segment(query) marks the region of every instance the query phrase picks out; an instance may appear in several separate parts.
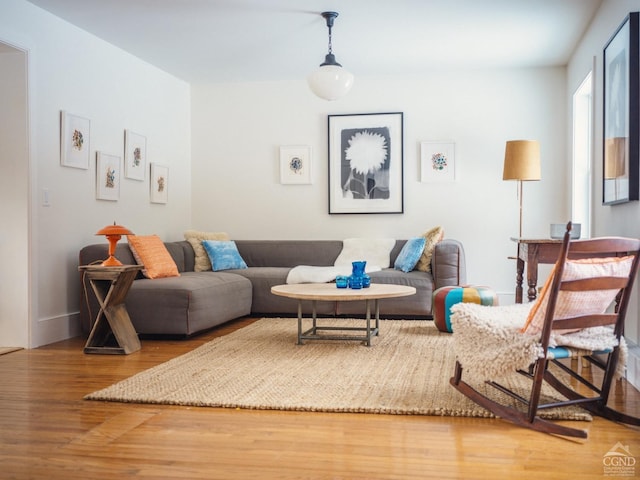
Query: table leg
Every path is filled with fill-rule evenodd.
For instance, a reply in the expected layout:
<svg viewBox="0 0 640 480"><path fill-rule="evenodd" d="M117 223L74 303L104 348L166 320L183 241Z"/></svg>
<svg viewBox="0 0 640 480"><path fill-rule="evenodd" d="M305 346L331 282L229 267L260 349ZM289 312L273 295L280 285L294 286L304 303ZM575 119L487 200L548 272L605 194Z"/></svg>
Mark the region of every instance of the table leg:
<svg viewBox="0 0 640 480"><path fill-rule="evenodd" d="M371 347L371 310L370 299L366 299L366 338L365 345L369 347L370 345Z"/></svg>
<svg viewBox="0 0 640 480"><path fill-rule="evenodd" d="M522 303L523 297L523 287L524 265L525 261L518 257L517 260L517 267L516 284L515 303Z"/></svg>
<svg viewBox="0 0 640 480"><path fill-rule="evenodd" d="M316 300L312 300L312 325L313 331L312 329L312 334L315 335L317 334L317 305Z"/></svg>
<svg viewBox="0 0 640 480"><path fill-rule="evenodd" d="M297 344L299 345L303 345L302 338L302 300L298 299L298 339Z"/></svg>
<svg viewBox="0 0 640 480"><path fill-rule="evenodd" d="M538 268L538 258L537 247L533 246L530 246L527 264L527 279L528 289L527 293L529 302L534 301L537 296Z"/></svg>

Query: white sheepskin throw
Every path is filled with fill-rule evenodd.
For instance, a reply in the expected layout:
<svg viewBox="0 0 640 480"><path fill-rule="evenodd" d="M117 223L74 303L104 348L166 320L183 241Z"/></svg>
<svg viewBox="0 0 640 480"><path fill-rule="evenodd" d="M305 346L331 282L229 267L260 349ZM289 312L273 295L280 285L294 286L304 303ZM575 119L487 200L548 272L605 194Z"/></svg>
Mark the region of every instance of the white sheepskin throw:
<svg viewBox="0 0 640 480"><path fill-rule="evenodd" d="M539 334L533 335L520 332L533 303L502 306L485 306L468 303L460 303L451 307L451 322L453 329L455 354L465 370L480 379L494 380L520 369L526 370L530 364L543 355ZM586 351L594 351L614 348L618 344L611 327L594 327L563 335L551 334L550 347L563 346ZM620 344L620 355L617 372L618 376L623 375L626 364L627 352L626 345L623 340Z"/></svg>
<svg viewBox="0 0 640 480"><path fill-rule="evenodd" d="M512 373L516 369L525 369L538 358L542 356L543 351L537 338L519 331L526 319L532 304L522 304L503 306L486 306L469 303L460 303L451 307L451 322L453 330L455 352L458 360L464 369L473 376L483 380L496 379Z"/></svg>

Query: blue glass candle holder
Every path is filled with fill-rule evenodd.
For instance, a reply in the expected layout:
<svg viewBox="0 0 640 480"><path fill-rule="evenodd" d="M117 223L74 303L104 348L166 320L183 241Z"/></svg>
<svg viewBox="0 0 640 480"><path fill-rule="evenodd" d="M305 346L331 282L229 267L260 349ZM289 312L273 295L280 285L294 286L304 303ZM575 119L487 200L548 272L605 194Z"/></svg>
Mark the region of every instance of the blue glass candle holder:
<svg viewBox="0 0 640 480"><path fill-rule="evenodd" d="M336 280L335 278L337 288L348 288L349 284L348 277L346 276L336 276Z"/></svg>
<svg viewBox="0 0 640 480"><path fill-rule="evenodd" d="M349 278L349 287L352 289L359 289L363 288L362 276L351 275Z"/></svg>

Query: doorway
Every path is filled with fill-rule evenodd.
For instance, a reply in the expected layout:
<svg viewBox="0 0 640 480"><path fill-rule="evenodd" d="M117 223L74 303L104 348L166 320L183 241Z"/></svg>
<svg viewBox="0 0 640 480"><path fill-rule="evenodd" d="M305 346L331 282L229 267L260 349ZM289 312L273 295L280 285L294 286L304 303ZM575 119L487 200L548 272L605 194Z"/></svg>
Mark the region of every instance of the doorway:
<svg viewBox="0 0 640 480"><path fill-rule="evenodd" d="M0 177L0 272L0 347L19 347L28 348L30 341L29 247L30 241L30 188L28 106L28 95L27 52L0 41L0 136L0 166L2 170Z"/></svg>

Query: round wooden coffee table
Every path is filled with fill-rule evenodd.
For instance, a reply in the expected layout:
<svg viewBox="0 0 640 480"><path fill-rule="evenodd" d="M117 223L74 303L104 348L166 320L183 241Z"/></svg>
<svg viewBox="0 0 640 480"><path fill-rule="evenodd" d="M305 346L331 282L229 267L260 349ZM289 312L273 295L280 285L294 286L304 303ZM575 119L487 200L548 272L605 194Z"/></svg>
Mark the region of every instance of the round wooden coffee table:
<svg viewBox="0 0 640 480"><path fill-rule="evenodd" d="M298 300L298 344L302 345L305 340L352 340L364 342L366 346L371 346L371 337L379 335L379 300L389 298L413 295L417 290L413 287L398 285L372 283L370 287L361 289L337 288L335 283L307 283L303 284L290 284L273 286L270 293ZM317 324L316 301L362 301L366 301L366 327L351 327L335 325L329 326L321 326ZM303 332L302 327L302 301L312 301L312 327ZM364 335L337 335L319 334L320 331L349 331L364 332ZM371 328L371 301L375 315L375 326Z"/></svg>

